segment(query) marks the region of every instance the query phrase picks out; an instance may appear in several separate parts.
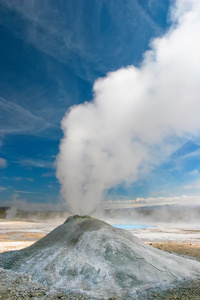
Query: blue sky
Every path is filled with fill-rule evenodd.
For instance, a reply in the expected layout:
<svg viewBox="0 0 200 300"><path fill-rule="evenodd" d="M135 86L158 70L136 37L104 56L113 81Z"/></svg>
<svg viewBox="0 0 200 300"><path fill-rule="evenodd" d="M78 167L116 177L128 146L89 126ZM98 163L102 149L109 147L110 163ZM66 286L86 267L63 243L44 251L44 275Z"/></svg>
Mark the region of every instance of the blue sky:
<svg viewBox="0 0 200 300"><path fill-rule="evenodd" d="M109 0L81 0L55 1L45 0L41 1L4 0L0 2L0 138L0 206L8 206L16 197L24 202L41 204L52 203L58 204L62 201L59 182L55 175L56 171L55 162L56 157L59 152L59 144L63 134L60 123L66 112L71 106L93 100L93 84L97 78L106 76L107 73L131 65L139 67L143 60L143 55L149 48L149 43L153 38L162 36L170 27L169 11L170 1L148 0ZM177 145L177 149L160 164L154 167L148 174L144 174L133 183L128 184L123 182L109 189L107 199L130 199L143 198L172 197L185 195L196 196L200 195L200 141L197 135L181 138Z"/></svg>

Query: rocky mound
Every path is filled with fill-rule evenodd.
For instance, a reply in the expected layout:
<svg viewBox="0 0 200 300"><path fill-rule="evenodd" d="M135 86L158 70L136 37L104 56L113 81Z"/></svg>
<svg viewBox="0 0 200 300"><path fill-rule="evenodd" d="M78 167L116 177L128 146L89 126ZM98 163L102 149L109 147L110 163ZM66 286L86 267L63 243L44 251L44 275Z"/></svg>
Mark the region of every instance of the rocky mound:
<svg viewBox="0 0 200 300"><path fill-rule="evenodd" d="M47 289L61 291L67 294L71 293L78 293L95 298L105 298L113 296L129 298L134 295L138 289L167 284L173 281L196 277L200 277L200 263L177 256L151 247L143 243L126 230L115 228L102 221L88 217L73 216L67 219L64 224L55 229L43 238L31 246L16 252L4 262L3 268L17 272L30 274L33 280L48 287Z"/></svg>

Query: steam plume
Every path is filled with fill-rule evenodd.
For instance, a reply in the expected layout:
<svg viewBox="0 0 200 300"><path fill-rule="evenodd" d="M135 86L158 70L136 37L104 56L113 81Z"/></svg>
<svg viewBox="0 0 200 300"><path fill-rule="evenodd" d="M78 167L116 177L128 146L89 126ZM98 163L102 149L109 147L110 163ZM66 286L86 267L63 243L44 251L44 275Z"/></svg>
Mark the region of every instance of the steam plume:
<svg viewBox="0 0 200 300"><path fill-rule="evenodd" d="M144 59L140 69L132 66L110 73L104 78L98 79L94 85L94 101L71 107L62 120L62 126L64 137L60 144L60 152L57 158L57 176L62 186L62 194L67 201L72 211L80 213L90 213L102 199L106 190L122 182L132 183L144 173L149 171L173 151L175 140L197 134L200 129L200 86L199 82L200 74L200 4L198 0L188 1L182 0L176 2L176 6L172 13L173 20L171 29L161 38L154 39L151 46L151 50L145 53Z"/></svg>

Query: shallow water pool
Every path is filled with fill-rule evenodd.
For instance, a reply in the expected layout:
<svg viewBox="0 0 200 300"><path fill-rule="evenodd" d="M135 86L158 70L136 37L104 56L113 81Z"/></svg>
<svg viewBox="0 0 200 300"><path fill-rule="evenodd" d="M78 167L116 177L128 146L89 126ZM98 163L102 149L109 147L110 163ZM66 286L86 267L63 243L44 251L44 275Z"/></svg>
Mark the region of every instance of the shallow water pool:
<svg viewBox="0 0 200 300"><path fill-rule="evenodd" d="M124 229L145 229L153 226L144 225L140 224L115 224L112 226L117 228Z"/></svg>

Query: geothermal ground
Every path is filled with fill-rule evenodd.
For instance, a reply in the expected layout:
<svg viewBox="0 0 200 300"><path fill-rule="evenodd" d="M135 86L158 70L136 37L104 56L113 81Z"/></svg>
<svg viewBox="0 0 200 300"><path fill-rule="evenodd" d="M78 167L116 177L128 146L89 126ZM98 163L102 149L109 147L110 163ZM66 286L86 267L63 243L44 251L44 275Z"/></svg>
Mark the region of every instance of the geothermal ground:
<svg viewBox="0 0 200 300"><path fill-rule="evenodd" d="M35 264L38 260L38 257L44 249L42 244L38 247L34 248L30 255L30 250L23 250L22 255L18 255L5 266L4 261L10 257L9 252L6 258L5 254L0 255L1 263L5 268L1 273L4 280L0 287L1 295L1 299L19 299L24 297L28 299L32 297L32 299L58 299L62 297L65 299L89 299L109 299L109 293L110 287L102 281L103 286L107 289L107 294L102 295L100 291L103 287L99 287L99 292L94 296L95 291L91 294L83 293L77 291L76 295L72 293L68 296L60 290L59 294L52 290L49 293L49 288L46 287L44 278L39 282L36 280L38 276L36 268L34 271ZM190 227L183 225L171 225L161 224L158 226L152 226L144 228L125 230L121 230L127 232L129 241L130 233L133 238L133 245L128 245L134 249L136 242L140 254L142 248L146 248L144 241L147 245L147 252L154 248L153 247L173 253L177 253L189 259L189 267L186 266L186 269L191 271L191 265L199 265L197 260L200 260L200 229L196 224ZM65 220L49 220L45 222L32 221L26 222L0 220L0 251L2 252L21 249L34 243L50 232ZM154 298L161 299L200 299L200 294L199 281L198 277L189 276L188 279L183 277L181 282L175 282L171 283L171 279L165 277L163 283L170 282L168 285L162 283L162 289L158 288L155 283L153 288L149 285L146 290L146 295L138 285L134 293L130 293L125 297L132 299L150 299ZM105 261L101 261L97 271L93 276L94 277L100 273L108 269L108 267L102 268ZM121 294L121 285L118 294L111 293L111 297L116 297L112 299L125 299ZM130 286L124 286L129 281L122 276L120 280L123 284L123 290L131 289ZM72 287L75 276L71 273L68 281ZM55 265L56 257L56 249L55 247L53 262L51 266ZM109 253L111 261L113 256L111 253L114 248L109 248ZM184 266L188 264L188 259L180 262ZM59 257L62 256L65 260L65 252L59 252ZM122 260L122 266L127 258L131 254L129 253ZM5 281L11 283L8 290L6 286ZM89 276L90 272L89 268L84 276ZM166 259L161 255L160 263ZM170 263L163 262L168 268ZM101 279L107 276L107 274L102 274ZM21 268L22 263L24 266L25 273ZM109 231L110 227L106 225L105 228ZM138 237L142 242L138 241L134 236ZM27 262L32 260L31 266ZM25 288L19 289L19 286L23 286ZM153 271L147 270L146 274ZM117 229L111 229L112 233ZM127 237L125 232L123 239ZM19 276L19 272L25 274ZM145 282L149 280L147 275ZM93 240L97 234L96 230ZM165 253L161 251L158 255ZM29 256L28 260L23 258ZM41 256L42 262L45 258ZM121 259L120 255L117 260L118 261ZM174 263L177 263L176 256ZM48 256L53 256L50 252ZM97 279L93 279L95 284ZM158 258L156 255L153 260ZM116 223L119 225L119 219ZM63 225L58 228L64 228ZM118 286L113 289L117 290ZM82 249L85 247L83 243ZM64 272L63 268L60 272ZM50 284L54 283L54 279ZM167 260L170 258L167 255ZM36 273L36 278L33 277ZM80 285L80 280L77 284ZM94 289L97 290L97 285ZM167 291L162 290L167 288ZM29 268L32 270L30 273ZM121 253L124 253L124 249Z"/></svg>

